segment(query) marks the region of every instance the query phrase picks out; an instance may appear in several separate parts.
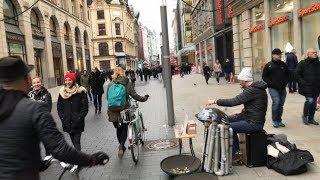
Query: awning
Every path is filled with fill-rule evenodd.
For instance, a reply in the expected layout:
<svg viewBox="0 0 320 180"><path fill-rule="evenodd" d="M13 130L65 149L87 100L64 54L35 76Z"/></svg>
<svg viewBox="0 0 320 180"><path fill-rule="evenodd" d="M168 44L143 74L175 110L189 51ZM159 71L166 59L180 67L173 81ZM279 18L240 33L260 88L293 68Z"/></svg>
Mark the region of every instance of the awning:
<svg viewBox="0 0 320 180"><path fill-rule="evenodd" d="M177 56L180 56L184 54L188 54L194 52L195 52L196 48L194 44L189 44L182 49L178 51Z"/></svg>
<svg viewBox="0 0 320 180"><path fill-rule="evenodd" d="M115 56L118 57L126 57L126 53L124 52L115 52Z"/></svg>

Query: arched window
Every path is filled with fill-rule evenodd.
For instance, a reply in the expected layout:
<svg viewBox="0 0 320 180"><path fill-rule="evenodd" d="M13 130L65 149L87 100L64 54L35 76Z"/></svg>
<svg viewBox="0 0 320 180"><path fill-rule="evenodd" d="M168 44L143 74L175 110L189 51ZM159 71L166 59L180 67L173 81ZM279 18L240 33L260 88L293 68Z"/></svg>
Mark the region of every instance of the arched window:
<svg viewBox="0 0 320 180"><path fill-rule="evenodd" d="M88 36L86 30L84 33L84 38L83 36L84 41L84 45L87 46L89 45L88 40Z"/></svg>
<svg viewBox="0 0 320 180"><path fill-rule="evenodd" d="M4 0L3 3L4 1L3 7L3 11L4 15L5 23L12 24L17 26L19 25L18 20L17 12L15 7L11 0Z"/></svg>
<svg viewBox="0 0 320 180"><path fill-rule="evenodd" d="M78 28L76 26L75 33L75 41L78 45L80 41L80 32Z"/></svg>
<svg viewBox="0 0 320 180"><path fill-rule="evenodd" d="M123 47L121 42L116 42L115 47L115 52L123 52Z"/></svg>
<svg viewBox="0 0 320 180"><path fill-rule="evenodd" d="M70 29L68 24L66 23L68 22L64 23L64 29L63 33L64 31L64 36L65 40L70 40Z"/></svg>
<svg viewBox="0 0 320 180"><path fill-rule="evenodd" d="M99 46L99 55L101 56L105 56L109 55L108 44L106 43L100 43Z"/></svg>
<svg viewBox="0 0 320 180"><path fill-rule="evenodd" d="M37 13L33 10L31 10L30 21L31 21L31 25L34 27L40 28L40 23Z"/></svg>
<svg viewBox="0 0 320 180"><path fill-rule="evenodd" d="M50 19L50 31L52 36L57 36L56 27L56 25L52 17Z"/></svg>

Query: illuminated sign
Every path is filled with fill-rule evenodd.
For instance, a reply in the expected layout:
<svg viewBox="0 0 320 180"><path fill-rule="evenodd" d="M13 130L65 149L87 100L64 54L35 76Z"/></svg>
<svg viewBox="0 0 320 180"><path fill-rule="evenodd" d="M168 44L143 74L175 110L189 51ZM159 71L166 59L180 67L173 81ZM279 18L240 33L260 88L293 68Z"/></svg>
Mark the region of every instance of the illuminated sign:
<svg viewBox="0 0 320 180"><path fill-rule="evenodd" d="M278 24L282 23L289 20L289 16L287 15L285 16L279 17L269 21L268 26L271 27Z"/></svg>
<svg viewBox="0 0 320 180"><path fill-rule="evenodd" d="M301 9L299 11L299 17L301 17L315 12L320 10L320 2L319 4L315 4L310 6L309 8Z"/></svg>
<svg viewBox="0 0 320 180"><path fill-rule="evenodd" d="M252 33L259 31L264 29L264 25L262 24L258 24L260 25L256 25L250 28L249 32Z"/></svg>
<svg viewBox="0 0 320 180"><path fill-rule="evenodd" d="M218 0L216 1L217 9L217 18L216 16L217 20L217 25L221 25L223 22L223 0Z"/></svg>

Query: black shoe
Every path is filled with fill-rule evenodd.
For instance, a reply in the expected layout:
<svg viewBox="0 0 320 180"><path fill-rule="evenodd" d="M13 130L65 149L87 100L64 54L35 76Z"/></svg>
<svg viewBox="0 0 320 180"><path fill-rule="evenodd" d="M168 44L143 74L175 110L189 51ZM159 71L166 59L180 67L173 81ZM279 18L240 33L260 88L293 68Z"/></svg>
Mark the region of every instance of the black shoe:
<svg viewBox="0 0 320 180"><path fill-rule="evenodd" d="M304 116L303 118L303 122L305 125L309 125L309 123L308 118Z"/></svg>
<svg viewBox="0 0 320 180"><path fill-rule="evenodd" d="M319 123L313 119L309 121L309 124L318 125L319 125Z"/></svg>
<svg viewBox="0 0 320 180"><path fill-rule="evenodd" d="M96 107L95 112L96 115L98 111Z"/></svg>
<svg viewBox="0 0 320 180"><path fill-rule="evenodd" d="M101 107L99 107L99 109L98 113L101 114Z"/></svg>
<svg viewBox="0 0 320 180"><path fill-rule="evenodd" d="M279 122L279 126L282 127L286 127L284 126L286 125L281 122Z"/></svg>

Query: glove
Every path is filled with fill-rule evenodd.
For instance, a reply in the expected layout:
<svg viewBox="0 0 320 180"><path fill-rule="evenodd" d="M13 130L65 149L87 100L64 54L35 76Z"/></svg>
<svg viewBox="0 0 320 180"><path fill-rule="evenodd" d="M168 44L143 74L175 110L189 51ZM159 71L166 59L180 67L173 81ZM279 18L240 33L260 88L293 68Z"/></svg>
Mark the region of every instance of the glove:
<svg viewBox="0 0 320 180"><path fill-rule="evenodd" d="M109 159L109 157L106 153L102 152L98 152L91 155L91 156L93 160L93 164L96 165L104 165L108 163Z"/></svg>
<svg viewBox="0 0 320 180"><path fill-rule="evenodd" d="M145 97L147 100L150 96L149 95L145 95Z"/></svg>

